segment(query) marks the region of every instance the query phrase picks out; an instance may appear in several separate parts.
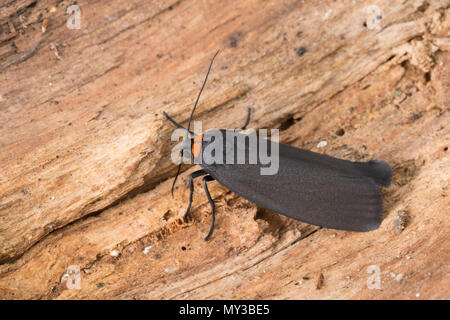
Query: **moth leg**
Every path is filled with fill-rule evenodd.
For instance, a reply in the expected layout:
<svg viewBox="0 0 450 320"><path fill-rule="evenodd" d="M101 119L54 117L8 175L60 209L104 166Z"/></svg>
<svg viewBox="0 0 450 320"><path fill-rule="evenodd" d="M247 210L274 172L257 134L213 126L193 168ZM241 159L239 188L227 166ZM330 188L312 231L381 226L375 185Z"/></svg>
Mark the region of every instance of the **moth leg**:
<svg viewBox="0 0 450 320"><path fill-rule="evenodd" d="M183 129L190 133L190 134L194 136L194 133L187 129L183 127L179 124L171 117L165 112L163 112L164 116L175 126L178 128Z"/></svg>
<svg viewBox="0 0 450 320"><path fill-rule="evenodd" d="M194 188L193 179L204 175L208 173L207 172L203 170L199 170L194 172L189 176L189 190L190 188L189 203L187 209L183 217L184 222L187 222L187 218L192 205Z"/></svg>
<svg viewBox="0 0 450 320"><path fill-rule="evenodd" d="M248 108L248 113L246 121L244 125L244 126L237 130L238 131L245 130L247 127L250 121L251 115L251 108Z"/></svg>
<svg viewBox="0 0 450 320"><path fill-rule="evenodd" d="M212 176L205 176L203 179L203 186L205 190L206 195L210 204L212 209L212 213L211 224L210 229L208 234L205 238L204 240L206 241L209 240L209 239L212 234L214 229L215 217L215 207L214 202L211 197L207 186L207 182L215 180Z"/></svg>

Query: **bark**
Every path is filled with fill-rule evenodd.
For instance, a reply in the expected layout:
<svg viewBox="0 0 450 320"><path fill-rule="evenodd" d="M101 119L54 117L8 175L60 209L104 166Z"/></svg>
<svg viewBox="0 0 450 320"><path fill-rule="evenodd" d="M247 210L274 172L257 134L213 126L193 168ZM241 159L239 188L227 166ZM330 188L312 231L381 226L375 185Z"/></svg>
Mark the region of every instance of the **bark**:
<svg viewBox="0 0 450 320"><path fill-rule="evenodd" d="M274 2L258 1L77 1L81 11L81 30L66 27L68 1L44 0L17 0L0 4L0 235L0 298L55 299L121 298L154 299L221 298L254 299L367 298L374 299L448 299L449 232L448 211L449 151L450 15L449 1L300 1L286 0ZM185 126L212 55L221 48L194 118L203 122L203 128L239 128L245 120L248 106L253 108L251 128L279 128L281 142L350 160L380 159L394 166L393 184L384 190L384 221L377 231L362 233L331 230L300 223L258 207L212 181L210 189L217 206L216 230L210 242L202 241L210 226L210 206L198 182L190 222L181 222L188 200L187 177L196 167L185 166L172 198L170 190L177 167L170 161L172 125L161 115L164 110ZM69 265L81 268L81 289L68 289L64 276ZM368 284L374 277L373 266L381 271L379 290Z"/></svg>

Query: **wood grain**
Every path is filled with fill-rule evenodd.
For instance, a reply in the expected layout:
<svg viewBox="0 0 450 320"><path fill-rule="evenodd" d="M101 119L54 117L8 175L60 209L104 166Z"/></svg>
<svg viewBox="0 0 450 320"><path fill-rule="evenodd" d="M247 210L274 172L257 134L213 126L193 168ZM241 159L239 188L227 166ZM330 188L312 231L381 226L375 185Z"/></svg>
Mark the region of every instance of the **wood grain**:
<svg viewBox="0 0 450 320"><path fill-rule="evenodd" d="M276 1L89 1L76 1L81 10L81 30L66 28L68 1L42 0L36 1L10 1L0 6L0 298L55 299L129 298L146 299L225 298L248 299L362 299L448 299L449 235L448 209L449 153L449 30L449 1ZM220 50L195 117L203 122L203 128L238 128L245 120L247 107L253 107L252 128L280 128L282 142L349 160L384 159L395 168L392 186L383 190L385 217L380 229L367 234L323 229L287 219L250 203L215 183L210 185L218 210L215 234L209 243L202 240L209 227L209 206L199 184L195 193L192 217L186 225L181 219L188 200L187 177L195 168L185 167L172 199L169 191L177 167L170 162L172 125L161 115L164 110L181 123L186 123L209 62L216 49ZM70 290L62 280L69 265L81 267L81 290ZM380 267L381 289L369 289L367 283L371 264ZM394 218L402 211L409 215L404 231L395 232ZM316 286L321 273L324 277L319 291ZM44 33L41 27L45 18L49 21ZM328 141L325 148L316 147L320 141Z"/></svg>

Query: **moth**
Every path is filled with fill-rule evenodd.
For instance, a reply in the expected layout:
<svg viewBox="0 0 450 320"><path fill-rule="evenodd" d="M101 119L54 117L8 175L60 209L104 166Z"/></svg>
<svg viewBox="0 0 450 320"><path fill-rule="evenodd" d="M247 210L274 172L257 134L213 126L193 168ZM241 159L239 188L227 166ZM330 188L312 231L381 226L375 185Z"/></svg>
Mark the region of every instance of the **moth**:
<svg viewBox="0 0 450 320"><path fill-rule="evenodd" d="M248 127L251 115L250 108L244 126L237 130L215 129L196 135L190 130L190 125L200 97L208 78L217 51L210 63L207 73L193 108L186 129L164 112L167 119L178 128L185 130L186 136L182 143L182 156L186 156L194 163L200 163L201 169L194 172L189 176L189 202L184 217L186 222L192 204L194 188L193 180L202 177L203 186L212 210L210 230L204 240L209 240L214 230L215 216L215 206L206 183L215 180L235 193L259 206L300 221L327 228L364 232L377 229L382 221L382 197L380 188L389 186L392 178L392 170L389 164L383 161L373 160L366 162L353 162L266 140L258 136L257 147L249 143L237 143L240 139L245 141L249 136L240 132ZM267 165L259 160L251 163L249 155L258 153L258 148L265 143L278 150L279 158L279 166L276 174L268 175L261 174L261 169ZM246 154L244 163L224 163L216 161L204 150L220 136L223 147L218 152L222 152L221 158L225 159L230 151L234 150L234 155ZM172 186L172 193L181 168L180 164Z"/></svg>

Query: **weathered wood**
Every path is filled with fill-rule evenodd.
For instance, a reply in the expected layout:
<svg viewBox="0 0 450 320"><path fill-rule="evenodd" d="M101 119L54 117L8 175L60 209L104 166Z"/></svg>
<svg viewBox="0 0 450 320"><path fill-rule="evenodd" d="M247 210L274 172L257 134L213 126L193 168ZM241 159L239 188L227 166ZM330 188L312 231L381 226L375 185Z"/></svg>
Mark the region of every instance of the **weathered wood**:
<svg viewBox="0 0 450 320"><path fill-rule="evenodd" d="M66 27L68 1L12 1L0 6L0 160L0 298L288 298L449 298L447 269L449 262L448 183L450 176L448 153L449 131L449 1L377 1L375 8L371 1L338 2L330 1L154 1L77 1L81 11L81 30L71 30ZM195 117L207 128L237 128L245 119L248 105L254 109L252 127L280 127L282 142L351 160L383 159L394 167L393 185L384 190L385 218L380 229L366 234L322 229L282 217L249 203L213 182L210 189L218 207L216 230L210 242L202 241L209 227L209 205L200 187L195 193L192 218L187 225L180 221L187 204L187 175L196 168L190 168L181 175L173 199L169 191L176 168L170 161L172 127L161 114L165 110L181 122L186 121L210 59L218 48L220 52ZM69 290L61 279L70 265L81 267L81 290ZM369 289L367 268L373 264L381 270L381 289ZM394 222L401 211L409 217L403 232L396 232ZM321 273L324 277L319 290L316 282ZM328 141L325 148L317 148L319 141ZM44 33L41 28L44 20L49 20Z"/></svg>

